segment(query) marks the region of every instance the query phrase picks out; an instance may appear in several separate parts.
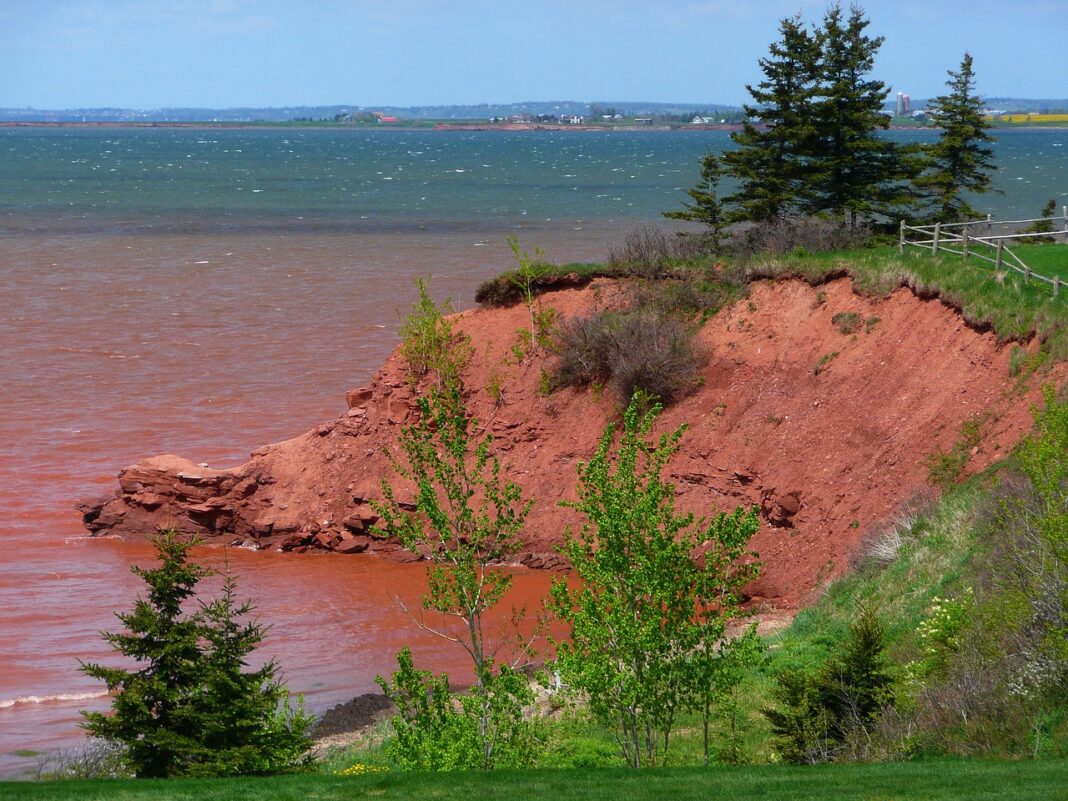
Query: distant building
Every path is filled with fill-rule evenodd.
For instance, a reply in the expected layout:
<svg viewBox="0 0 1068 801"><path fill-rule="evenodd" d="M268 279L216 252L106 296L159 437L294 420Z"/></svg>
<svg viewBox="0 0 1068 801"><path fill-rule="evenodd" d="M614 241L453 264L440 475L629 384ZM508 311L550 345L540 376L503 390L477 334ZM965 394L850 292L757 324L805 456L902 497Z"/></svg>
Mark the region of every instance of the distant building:
<svg viewBox="0 0 1068 801"><path fill-rule="evenodd" d="M897 117L905 117L911 115L911 107L910 96L907 94L899 92L897 95L896 114Z"/></svg>
<svg viewBox="0 0 1068 801"><path fill-rule="evenodd" d="M714 124L717 122L716 118L697 115L695 115L691 121L691 124L696 125Z"/></svg>
<svg viewBox="0 0 1068 801"><path fill-rule="evenodd" d="M585 118L581 116L575 115L564 115L560 118L562 122L567 124L578 125L585 123Z"/></svg>

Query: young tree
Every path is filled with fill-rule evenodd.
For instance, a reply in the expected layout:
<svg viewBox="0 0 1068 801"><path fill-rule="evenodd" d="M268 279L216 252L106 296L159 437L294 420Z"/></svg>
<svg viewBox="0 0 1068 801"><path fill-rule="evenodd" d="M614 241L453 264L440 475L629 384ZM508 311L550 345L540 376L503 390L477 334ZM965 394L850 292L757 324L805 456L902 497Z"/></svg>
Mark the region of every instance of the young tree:
<svg viewBox="0 0 1068 801"><path fill-rule="evenodd" d="M840 4L835 4L826 12L821 27L813 34L820 53L817 71L818 80L812 105L812 120L810 193L805 210L814 213L828 213L839 219L847 219L854 229L859 219L877 214L889 215L909 200L909 162L895 143L878 135L877 131L887 129L890 117L881 110L890 91L883 82L868 78L884 38L868 36L865 31L869 24L861 8L853 6L846 18Z"/></svg>
<svg viewBox="0 0 1068 801"><path fill-rule="evenodd" d="M615 730L626 762L633 767L661 762L667 757L673 723L680 711L711 703L707 694L696 692L698 675L711 669L713 642L722 641L726 620L737 611L739 587L754 575L755 568L738 562L758 524L756 509L702 520L676 512L674 486L661 480L663 469L677 448L685 426L652 442L646 441L660 406L641 413L644 400L637 394L626 408L619 448L614 450L615 426L608 426L592 459L579 467L579 501L569 504L588 519L577 536L568 531L562 552L569 558L579 582L574 588L561 580L553 582L550 599L551 609L570 626L570 638L557 644L557 666L567 682L587 693L591 709L601 723Z"/></svg>
<svg viewBox="0 0 1068 801"><path fill-rule="evenodd" d="M448 299L440 308L429 295L426 278L418 277L416 281L419 298L403 321L398 332L401 338L401 352L407 361L409 369L409 380L414 384L427 375L432 376L437 386L457 386L460 381L460 374L470 355L467 337L454 331L451 322L444 316L452 309Z"/></svg>
<svg viewBox="0 0 1068 801"><path fill-rule="evenodd" d="M195 541L181 539L174 531L161 531L153 540L160 563L156 568L131 568L148 586L147 598L138 598L132 612L116 614L127 630L103 635L117 652L142 664L137 671L83 662L82 669L87 675L103 680L114 695L111 714L83 712L89 734L125 746L127 763L138 777L163 777L193 773L204 775L275 772L299 765L310 745L306 733L311 719L290 709L285 688L277 682L274 663L245 675L245 659L261 639L262 629L256 622L241 624L235 619L251 611L251 605L234 605L234 582L228 578L221 598L190 613L182 605L195 597L197 584L212 571L188 559Z"/></svg>
<svg viewBox="0 0 1068 801"><path fill-rule="evenodd" d="M496 656L505 643L493 642L487 631L487 613L501 600L513 582L510 575L491 566L515 552L520 545L519 534L533 502L522 498L520 486L502 479L499 460L491 454L492 436L477 439L478 422L469 416L460 390L447 386L419 400L419 421L400 432L401 458L392 460L399 475L416 486L415 512L405 511L388 481L381 482L384 501L373 504L381 518L380 533L398 537L405 547L430 559L428 592L422 600L423 609L441 615L441 626L423 626L462 647L471 660L475 676L473 713L477 721L482 768L492 768L497 762L499 744L517 734L522 719L517 715L503 722L496 713L508 705L506 697L527 692L526 684L516 685L509 665L498 665ZM517 659L525 656L521 647Z"/></svg>
<svg viewBox="0 0 1068 801"><path fill-rule="evenodd" d="M973 93L975 84L972 55L965 53L958 71L949 70L949 93L935 98L929 104L928 111L942 129L939 140L927 150L928 168L917 180L918 187L928 193L934 206L933 219L943 222L954 222L976 218L978 214L964 197L964 193L983 194L990 190L994 165L993 150L987 145L995 139L987 132L991 125L982 114L982 100Z"/></svg>
<svg viewBox="0 0 1068 801"><path fill-rule="evenodd" d="M861 605L847 636L816 674L789 669L778 675L773 694L779 705L762 711L770 724L777 747L784 760L793 764L812 764L831 760L853 734L867 732L886 706L893 702L893 681L886 652L885 630L874 608Z"/></svg>
<svg viewBox="0 0 1068 801"><path fill-rule="evenodd" d="M739 187L724 200L731 209L729 219L733 221L774 221L791 215L806 207L809 195L808 184L810 168L808 155L814 131L812 124L812 107L819 57L819 44L803 25L800 15L780 21L780 40L770 45L770 56L758 61L765 78L755 87L746 85L754 104L744 106L747 117L742 130L730 136L737 147L722 154L727 173L738 181Z"/></svg>
<svg viewBox="0 0 1068 801"><path fill-rule="evenodd" d="M708 230L704 233L713 253L719 250L725 222L723 208L718 196L718 187L722 172L718 158L710 150L700 161L700 179L694 187L686 191L692 202L683 202L683 210L663 212L664 218L688 221L703 224Z"/></svg>

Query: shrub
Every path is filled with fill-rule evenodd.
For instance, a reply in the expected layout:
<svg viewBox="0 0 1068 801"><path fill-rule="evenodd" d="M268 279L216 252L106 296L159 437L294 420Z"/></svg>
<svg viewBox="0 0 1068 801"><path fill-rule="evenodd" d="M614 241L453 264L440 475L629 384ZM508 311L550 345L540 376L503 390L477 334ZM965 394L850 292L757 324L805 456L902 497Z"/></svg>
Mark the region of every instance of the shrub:
<svg viewBox="0 0 1068 801"><path fill-rule="evenodd" d="M662 275L676 263L693 261L711 255L715 252L714 238L706 234L687 234L669 235L659 228L649 225L642 225L631 229L625 235L622 243L609 247L608 265L618 271L625 271L637 275Z"/></svg>
<svg viewBox="0 0 1068 801"><path fill-rule="evenodd" d="M732 229L724 245L725 252L744 261L760 257L772 257L783 256L793 253L818 253L862 246L871 239L871 231L864 228L853 229L840 223L817 217L804 217L787 220L780 220L736 226Z"/></svg>
<svg viewBox="0 0 1068 801"><path fill-rule="evenodd" d="M557 346L558 360L554 376L555 386L586 386L593 383L611 385L621 398L627 399L639 390L654 396L664 403L670 403L681 397L695 385L702 359L694 341L694 326L653 310L636 310L621 312L599 312L566 320L559 326Z"/></svg>
<svg viewBox="0 0 1068 801"><path fill-rule="evenodd" d="M676 277L651 279L637 282L631 291L631 307L652 308L665 315L688 315L699 314L705 319L744 295L747 288L746 276L738 268L708 269L695 268L684 271Z"/></svg>
<svg viewBox="0 0 1068 801"><path fill-rule="evenodd" d="M893 682L887 657L885 630L874 609L863 606L852 623L847 638L817 672L785 671L778 676L773 694L778 706L763 711L770 723L777 749L784 760L794 764L810 764L832 760L850 742L857 742L856 735L870 733L883 710L893 702Z"/></svg>

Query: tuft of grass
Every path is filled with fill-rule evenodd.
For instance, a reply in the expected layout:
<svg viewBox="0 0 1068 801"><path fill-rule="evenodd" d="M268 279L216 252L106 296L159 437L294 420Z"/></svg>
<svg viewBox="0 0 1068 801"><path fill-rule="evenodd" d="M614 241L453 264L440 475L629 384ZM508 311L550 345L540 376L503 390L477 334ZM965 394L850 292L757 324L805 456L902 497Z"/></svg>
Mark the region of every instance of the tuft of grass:
<svg viewBox="0 0 1068 801"><path fill-rule="evenodd" d="M859 313L853 312L839 312L834 315L831 322L842 334L847 335L855 333L860 326L861 322L861 317Z"/></svg>
<svg viewBox="0 0 1068 801"><path fill-rule="evenodd" d="M813 369L813 374L818 375L827 369L831 361L832 361L840 355L838 351L834 351L823 355L816 364Z"/></svg>

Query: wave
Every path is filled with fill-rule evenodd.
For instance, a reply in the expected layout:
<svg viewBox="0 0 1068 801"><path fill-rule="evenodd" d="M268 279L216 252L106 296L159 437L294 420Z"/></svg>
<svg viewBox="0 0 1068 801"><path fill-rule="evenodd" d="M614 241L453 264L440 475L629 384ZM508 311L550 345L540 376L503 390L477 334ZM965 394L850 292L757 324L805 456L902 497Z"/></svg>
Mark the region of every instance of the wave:
<svg viewBox="0 0 1068 801"><path fill-rule="evenodd" d="M108 692L103 690L72 693L64 693L40 696L33 695L21 696L10 699L0 699L0 709L4 709L22 705L50 703L57 703L88 700L107 696Z"/></svg>

